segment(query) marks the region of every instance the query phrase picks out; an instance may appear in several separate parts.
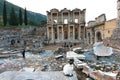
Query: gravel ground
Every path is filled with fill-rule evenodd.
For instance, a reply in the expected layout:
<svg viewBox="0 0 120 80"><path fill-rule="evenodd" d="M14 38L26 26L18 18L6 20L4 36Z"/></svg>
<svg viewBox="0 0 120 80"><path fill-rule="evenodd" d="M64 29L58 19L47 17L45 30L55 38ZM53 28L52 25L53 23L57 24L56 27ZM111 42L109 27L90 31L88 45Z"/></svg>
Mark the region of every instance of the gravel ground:
<svg viewBox="0 0 120 80"><path fill-rule="evenodd" d="M23 59L21 54L19 52L18 56L20 56L16 58L14 57L13 59L13 57L2 59L4 58L0 59L0 73L4 72L5 71L18 71L25 67L32 68L34 68L36 72L37 71L60 71L64 68L63 67L67 62L67 61L64 57L59 59L55 59L55 55L53 54L53 50L47 50L47 52L40 53L36 54L31 54L33 53L26 52L26 59ZM96 66L95 65L99 65L104 64L102 63L107 64L108 64L108 66L112 64L115 64L116 66L116 68L109 70L108 71L114 70L114 71L118 69L118 65L120 64L119 61L120 63L120 51L116 50L114 50L114 54L110 55L112 56L106 57L101 57L97 60L94 54L93 55L93 50L91 50L91 51L83 53L86 57L86 60L83 62L89 63L87 64L91 66L91 67L96 69ZM79 70L75 69L77 73L79 80L85 80L87 76L84 74ZM96 64L94 65L90 65L92 64ZM113 66L114 68L114 65Z"/></svg>
<svg viewBox="0 0 120 80"><path fill-rule="evenodd" d="M0 73L6 71L15 71L13 70L17 71L25 67L35 68L36 70L40 69L41 72L41 70L44 71L57 71L62 70L62 68L65 64L66 60L63 58L56 60L54 56L51 54L54 54L50 52L35 54L27 53L26 51L26 59L21 58L23 57L15 58L11 58L1 59L0 62L1 62L0 69ZM19 56L21 55L19 54L18 54Z"/></svg>

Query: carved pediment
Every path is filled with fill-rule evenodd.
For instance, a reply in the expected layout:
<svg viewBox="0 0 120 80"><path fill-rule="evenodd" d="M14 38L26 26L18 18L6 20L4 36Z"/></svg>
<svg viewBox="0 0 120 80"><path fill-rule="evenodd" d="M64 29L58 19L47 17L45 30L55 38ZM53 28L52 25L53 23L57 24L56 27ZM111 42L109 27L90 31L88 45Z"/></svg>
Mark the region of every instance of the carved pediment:
<svg viewBox="0 0 120 80"><path fill-rule="evenodd" d="M65 8L60 11L62 12L69 12L71 11L66 8Z"/></svg>
<svg viewBox="0 0 120 80"><path fill-rule="evenodd" d="M59 10L55 8L54 8L49 11L51 12L59 12Z"/></svg>
<svg viewBox="0 0 120 80"><path fill-rule="evenodd" d="M76 8L71 11L75 12L80 12L81 10L77 8Z"/></svg>

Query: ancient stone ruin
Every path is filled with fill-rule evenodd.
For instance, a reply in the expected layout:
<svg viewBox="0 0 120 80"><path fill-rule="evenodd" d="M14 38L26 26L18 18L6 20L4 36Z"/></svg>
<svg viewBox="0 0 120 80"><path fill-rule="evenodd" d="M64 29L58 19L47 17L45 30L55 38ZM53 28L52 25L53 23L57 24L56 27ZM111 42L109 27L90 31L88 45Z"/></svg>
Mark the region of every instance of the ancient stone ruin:
<svg viewBox="0 0 120 80"><path fill-rule="evenodd" d="M85 36L85 17L86 9L81 10L77 8L72 10L69 10L65 8L60 11L57 9L52 9L49 11L47 11L47 37L50 43L54 43L67 42L81 42L79 41L84 40Z"/></svg>
<svg viewBox="0 0 120 80"><path fill-rule="evenodd" d="M120 40L120 0L118 0L117 3L117 13L118 11L117 15L118 13L117 20L117 28L113 30L113 33L111 37L107 39L104 40L104 43L106 46L110 46L115 48L120 49L120 44L119 46Z"/></svg>

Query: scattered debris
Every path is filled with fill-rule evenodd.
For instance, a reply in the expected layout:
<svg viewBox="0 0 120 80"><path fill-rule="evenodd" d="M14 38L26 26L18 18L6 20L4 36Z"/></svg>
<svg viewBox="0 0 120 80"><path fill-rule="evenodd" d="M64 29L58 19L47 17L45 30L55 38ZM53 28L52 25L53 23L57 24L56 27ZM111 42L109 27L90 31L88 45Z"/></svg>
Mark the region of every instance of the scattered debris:
<svg viewBox="0 0 120 80"><path fill-rule="evenodd" d="M78 54L72 51L68 51L66 54L66 58L68 59L72 59L76 58L84 60L85 58L85 56L81 54Z"/></svg>
<svg viewBox="0 0 120 80"><path fill-rule="evenodd" d="M59 55L55 56L55 59L58 59L63 58L63 55Z"/></svg>

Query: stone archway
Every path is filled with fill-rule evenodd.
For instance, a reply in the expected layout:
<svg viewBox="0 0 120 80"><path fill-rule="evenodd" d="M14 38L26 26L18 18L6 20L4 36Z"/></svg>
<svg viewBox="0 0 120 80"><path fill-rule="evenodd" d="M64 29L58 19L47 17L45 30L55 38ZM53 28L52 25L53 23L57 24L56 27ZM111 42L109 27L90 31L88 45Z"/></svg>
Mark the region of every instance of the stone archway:
<svg viewBox="0 0 120 80"><path fill-rule="evenodd" d="M98 42L102 41L102 35L100 31L96 33L96 42Z"/></svg>

